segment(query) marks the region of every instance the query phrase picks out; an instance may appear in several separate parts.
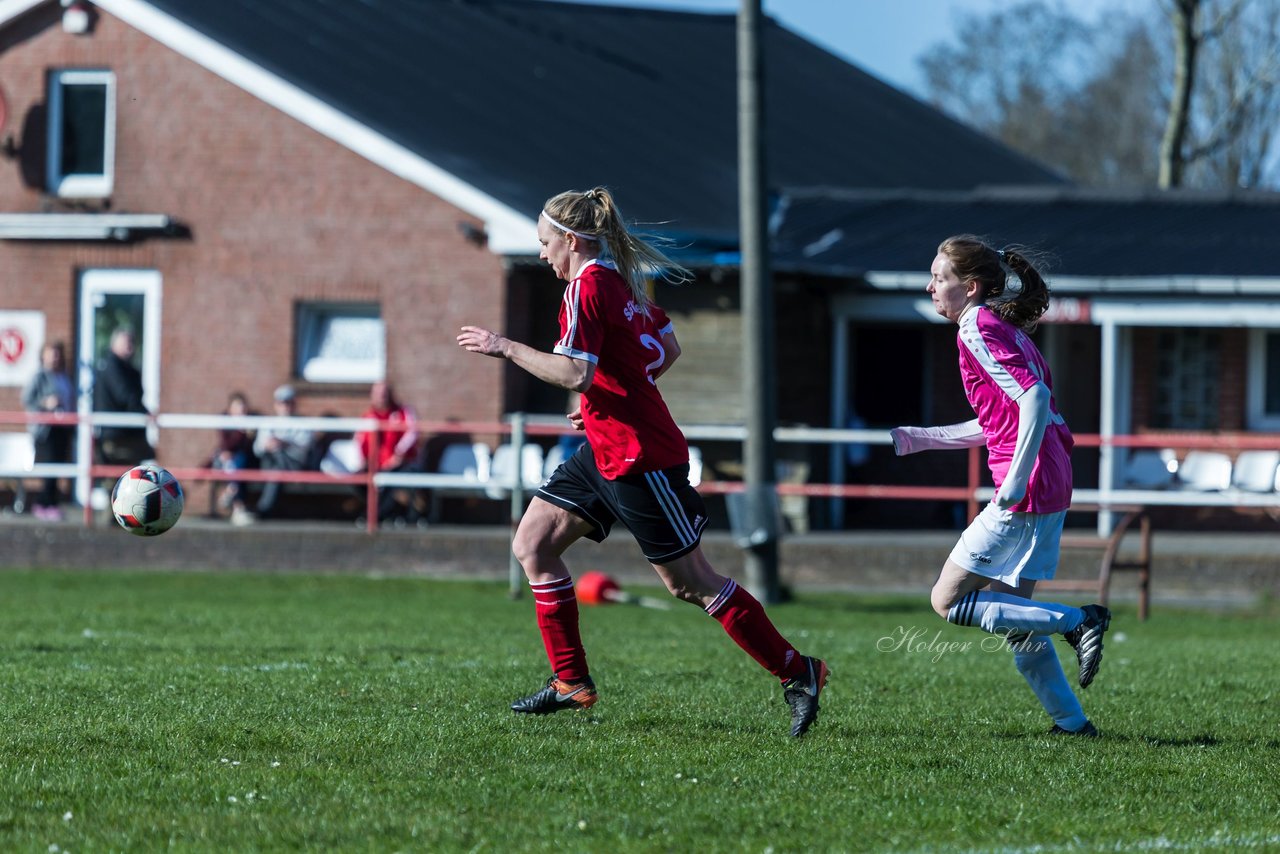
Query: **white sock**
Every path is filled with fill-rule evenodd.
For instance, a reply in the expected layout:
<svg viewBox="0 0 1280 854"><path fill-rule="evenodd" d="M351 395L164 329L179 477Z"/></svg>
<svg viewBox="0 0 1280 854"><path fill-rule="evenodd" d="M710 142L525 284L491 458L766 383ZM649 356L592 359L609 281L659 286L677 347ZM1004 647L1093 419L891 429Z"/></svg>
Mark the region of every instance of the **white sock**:
<svg viewBox="0 0 1280 854"><path fill-rule="evenodd" d="M1079 731L1087 722L1087 718L1066 677L1051 639L1043 635L1024 636L1010 639L1015 665L1027 682L1045 710L1057 725L1072 732Z"/></svg>
<svg viewBox="0 0 1280 854"><path fill-rule="evenodd" d="M1085 620L1082 609L1060 604L1041 602L1008 594L974 590L948 611L947 620L961 626L979 626L986 631L994 634L1023 633L1053 634L1066 632L1079 626Z"/></svg>

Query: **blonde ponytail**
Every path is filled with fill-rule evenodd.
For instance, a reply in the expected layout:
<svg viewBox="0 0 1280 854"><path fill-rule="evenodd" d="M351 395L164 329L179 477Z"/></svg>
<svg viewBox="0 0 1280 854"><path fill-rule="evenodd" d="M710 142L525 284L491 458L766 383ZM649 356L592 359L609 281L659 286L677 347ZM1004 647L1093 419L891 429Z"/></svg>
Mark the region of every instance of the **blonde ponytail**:
<svg viewBox="0 0 1280 854"><path fill-rule="evenodd" d="M670 259L649 241L630 231L610 191L602 186L585 192L569 191L558 194L546 202L544 210L552 223L564 232L599 241L628 286L637 305L646 306L650 303L646 286L649 278L660 278L675 285L691 281L694 277L691 271Z"/></svg>

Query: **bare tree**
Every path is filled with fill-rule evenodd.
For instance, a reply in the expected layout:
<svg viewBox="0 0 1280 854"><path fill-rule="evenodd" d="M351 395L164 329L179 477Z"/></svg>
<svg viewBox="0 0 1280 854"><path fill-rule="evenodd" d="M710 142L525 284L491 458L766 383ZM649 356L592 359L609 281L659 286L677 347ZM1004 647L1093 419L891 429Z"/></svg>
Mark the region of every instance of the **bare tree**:
<svg viewBox="0 0 1280 854"><path fill-rule="evenodd" d="M1160 144L1158 186L1163 189L1181 186L1186 158L1186 140L1191 120L1191 102L1195 79L1197 55L1205 35L1201 31L1199 24L1201 0L1170 0L1170 16L1174 37L1173 86L1165 132Z"/></svg>
<svg viewBox="0 0 1280 854"><path fill-rule="evenodd" d="M1158 164L1152 153L1158 145L1163 129L1161 118L1166 102L1163 87L1165 80L1163 54L1148 25L1138 20L1132 19L1116 25L1112 33L1116 44L1104 45L1098 66L1069 101L1058 123L1063 137L1059 162L1066 173L1082 184L1120 188L1150 187L1156 184Z"/></svg>
<svg viewBox="0 0 1280 854"><path fill-rule="evenodd" d="M1178 119L1186 124L1182 148L1169 152L1181 162L1170 164L1168 171L1180 179L1160 186L1257 187L1268 184L1273 170L1276 116L1280 106L1280 1L1264 0L1197 0L1201 20L1198 29L1187 35L1197 41L1192 108ZM1175 121L1171 110L1170 125Z"/></svg>
<svg viewBox="0 0 1280 854"><path fill-rule="evenodd" d="M1064 4L1032 0L986 16L972 14L958 18L953 39L932 49L920 60L930 101L959 119L1066 174L1081 185L1134 186L1263 187L1276 182L1276 116L1280 114L1280 0L1153 0L1147 14L1111 13L1091 24L1076 18Z"/></svg>
<svg viewBox="0 0 1280 854"><path fill-rule="evenodd" d="M971 14L957 16L954 41L931 50L920 62L931 104L1084 184L1149 183L1150 176L1133 170L1135 152L1153 145L1147 103L1137 106L1130 102L1147 94L1155 51L1137 19L1117 14L1104 25L1091 26L1063 9L1042 0L1031 0L989 15Z"/></svg>

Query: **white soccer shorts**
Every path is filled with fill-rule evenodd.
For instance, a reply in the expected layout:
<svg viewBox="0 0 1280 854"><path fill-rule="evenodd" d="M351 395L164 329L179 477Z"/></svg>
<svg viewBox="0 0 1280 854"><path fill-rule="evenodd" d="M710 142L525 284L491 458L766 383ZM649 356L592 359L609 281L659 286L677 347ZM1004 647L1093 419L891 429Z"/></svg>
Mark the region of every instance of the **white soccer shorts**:
<svg viewBox="0 0 1280 854"><path fill-rule="evenodd" d="M1036 514L1003 510L990 502L963 533L950 555L951 561L969 571L1014 586L1021 580L1048 580L1053 578L1059 561L1060 542L1066 511L1046 514Z"/></svg>

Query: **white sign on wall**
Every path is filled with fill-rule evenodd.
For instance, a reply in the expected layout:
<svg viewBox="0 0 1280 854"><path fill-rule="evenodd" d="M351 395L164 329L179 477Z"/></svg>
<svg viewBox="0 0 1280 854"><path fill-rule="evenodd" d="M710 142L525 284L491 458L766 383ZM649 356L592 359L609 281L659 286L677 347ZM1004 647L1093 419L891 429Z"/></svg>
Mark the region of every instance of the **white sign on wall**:
<svg viewBox="0 0 1280 854"><path fill-rule="evenodd" d="M0 311L0 386L23 386L40 369L40 350L45 340L45 313L38 311Z"/></svg>

